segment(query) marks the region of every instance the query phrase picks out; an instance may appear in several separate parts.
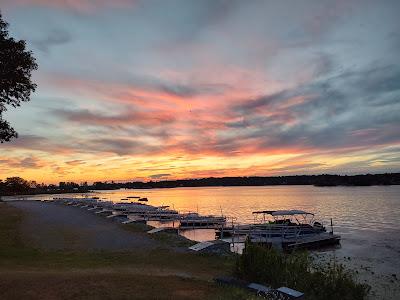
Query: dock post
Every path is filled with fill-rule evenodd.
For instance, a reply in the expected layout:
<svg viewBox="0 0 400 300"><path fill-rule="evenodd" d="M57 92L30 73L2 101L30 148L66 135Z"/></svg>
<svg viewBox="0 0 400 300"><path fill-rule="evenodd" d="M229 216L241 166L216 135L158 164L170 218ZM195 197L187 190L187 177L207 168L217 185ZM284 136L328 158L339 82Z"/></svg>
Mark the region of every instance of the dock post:
<svg viewBox="0 0 400 300"><path fill-rule="evenodd" d="M331 219L331 234L333 234L333 222L331 217L330 221Z"/></svg>
<svg viewBox="0 0 400 300"><path fill-rule="evenodd" d="M234 238L235 234L234 227L234 221L232 217L232 248L235 249L234 246Z"/></svg>

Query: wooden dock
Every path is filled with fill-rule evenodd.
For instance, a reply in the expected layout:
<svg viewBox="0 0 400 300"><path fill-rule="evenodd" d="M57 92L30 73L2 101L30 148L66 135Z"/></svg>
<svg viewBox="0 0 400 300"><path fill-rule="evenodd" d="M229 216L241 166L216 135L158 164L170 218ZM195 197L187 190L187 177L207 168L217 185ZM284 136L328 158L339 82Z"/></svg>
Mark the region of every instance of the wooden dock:
<svg viewBox="0 0 400 300"><path fill-rule="evenodd" d="M306 249L317 248L330 245L335 245L340 243L341 236L329 233L321 233L321 234L309 236L305 236L299 239L298 239L294 242L283 243L283 248L288 250L299 249Z"/></svg>
<svg viewBox="0 0 400 300"><path fill-rule="evenodd" d="M333 234L324 232L319 234L311 235L304 235L295 237L287 238L267 238L263 237L257 238L253 238L252 242L287 251L291 251L297 249L313 249L331 245L336 245L340 243L341 236Z"/></svg>

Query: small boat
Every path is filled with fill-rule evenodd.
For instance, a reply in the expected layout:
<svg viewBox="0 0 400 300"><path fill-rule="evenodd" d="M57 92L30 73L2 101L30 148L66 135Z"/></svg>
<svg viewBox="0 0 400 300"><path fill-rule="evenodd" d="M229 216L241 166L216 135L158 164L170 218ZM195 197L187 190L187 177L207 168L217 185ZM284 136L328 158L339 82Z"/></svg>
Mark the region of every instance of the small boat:
<svg viewBox="0 0 400 300"><path fill-rule="evenodd" d="M274 211L257 211L253 212L254 217L254 224L246 224L233 227L220 228L216 233L217 237L222 237L220 236L228 237L234 235L247 235L250 233L257 233L263 236L275 237L279 237L283 234L293 234L300 235L313 234L321 232L326 232L326 229L321 222L314 220L314 214L300 210L278 210Z"/></svg>
<svg viewBox="0 0 400 300"><path fill-rule="evenodd" d="M122 203L114 203L113 205L113 209L116 210L123 211L127 211L131 213L135 213L136 212L140 213L144 211L148 211L157 210L157 207L141 203L133 202L128 202L130 203L124 202L120 202Z"/></svg>
<svg viewBox="0 0 400 300"><path fill-rule="evenodd" d="M180 215L179 214L176 210L174 210L168 209L168 206L163 206L161 207L157 207L157 209L156 210L146 211L142 213L138 214L140 216L149 221L164 221L168 220L169 221L178 220Z"/></svg>
<svg viewBox="0 0 400 300"><path fill-rule="evenodd" d="M215 232L218 238L233 236L247 236L253 242L264 245L277 247L285 250L303 248L313 248L328 245L338 244L340 241L340 236L333 234L333 229L328 233L321 222L314 220L314 214L300 210L278 210L274 211L257 211L252 213L257 217L262 216L262 221L254 224L240 225L235 227L225 228L221 228Z"/></svg>
<svg viewBox="0 0 400 300"><path fill-rule="evenodd" d="M139 198L138 201L145 202L149 201L148 200L145 196L144 198Z"/></svg>
<svg viewBox="0 0 400 300"><path fill-rule="evenodd" d="M197 213L191 213L181 215L180 222L180 228L209 228L213 229L214 228L219 228L223 226L226 222L226 217L222 216L213 216L215 215L202 216Z"/></svg>
<svg viewBox="0 0 400 300"><path fill-rule="evenodd" d="M81 203L91 203L99 201L97 197L54 197L53 200L62 202L67 204L68 205L76 204Z"/></svg>
<svg viewBox="0 0 400 300"><path fill-rule="evenodd" d="M177 211L169 209L169 206L161 206L159 207L145 204L136 202L132 202L130 203L114 203L112 208L116 212L126 215L131 218L135 218L137 217L147 221L153 221L174 220L179 220L179 214Z"/></svg>
<svg viewBox="0 0 400 300"><path fill-rule="evenodd" d="M138 196L127 196L126 198L132 199L131 198L137 199L141 198Z"/></svg>

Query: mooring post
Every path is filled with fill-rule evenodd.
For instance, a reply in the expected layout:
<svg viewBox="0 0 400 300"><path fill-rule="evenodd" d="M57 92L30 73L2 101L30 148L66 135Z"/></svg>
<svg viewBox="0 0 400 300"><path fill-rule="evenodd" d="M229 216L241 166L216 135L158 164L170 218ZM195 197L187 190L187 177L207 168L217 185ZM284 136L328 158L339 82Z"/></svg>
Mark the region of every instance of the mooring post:
<svg viewBox="0 0 400 300"><path fill-rule="evenodd" d="M234 250L234 237L235 233L234 228L234 220L232 216L232 247Z"/></svg>

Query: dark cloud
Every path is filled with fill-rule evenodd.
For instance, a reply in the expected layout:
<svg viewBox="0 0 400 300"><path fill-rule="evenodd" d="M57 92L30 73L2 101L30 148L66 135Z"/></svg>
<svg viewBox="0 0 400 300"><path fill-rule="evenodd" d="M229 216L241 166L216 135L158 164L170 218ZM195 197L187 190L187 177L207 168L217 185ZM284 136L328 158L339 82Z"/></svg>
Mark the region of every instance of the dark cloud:
<svg viewBox="0 0 400 300"><path fill-rule="evenodd" d="M45 137L34 135L21 135L17 138L8 143L3 144L1 148L10 149L28 149L46 152L54 154L55 153L62 153L66 152L71 151L72 147L71 143L64 143L55 141ZM65 142L65 137L63 141Z"/></svg>
<svg viewBox="0 0 400 300"><path fill-rule="evenodd" d="M300 174L315 173L315 170L322 169L326 165L322 163L303 163L301 164L287 165L283 167L272 167L268 168L269 173L270 172L278 173L293 174Z"/></svg>
<svg viewBox="0 0 400 300"><path fill-rule="evenodd" d="M316 67L314 74L317 77L326 75L331 73L336 67L334 59L332 55L329 55L325 53L318 53L317 57L315 61Z"/></svg>
<svg viewBox="0 0 400 300"><path fill-rule="evenodd" d="M392 66L379 67L369 70L361 74L357 74L355 79L356 83L360 89L362 89L367 93L373 93L374 95L378 95L382 93L387 93L391 92L400 91L400 66L390 65Z"/></svg>
<svg viewBox="0 0 400 300"><path fill-rule="evenodd" d="M268 108L270 107L277 102L285 100L291 97L292 91L286 90L284 91L278 92L271 95L268 95L260 97L256 99L252 99L244 101L241 103L233 107L234 110L246 114L252 113L256 111L258 109L262 107L266 107Z"/></svg>
<svg viewBox="0 0 400 300"><path fill-rule="evenodd" d="M134 111L131 109L127 108L127 111L117 114L106 115L102 113L88 110L87 109L77 110L53 109L51 112L67 120L83 124L101 126L113 126L126 125L149 126L165 125L175 121L175 117L171 114L167 112L160 112L150 111L146 112Z"/></svg>
<svg viewBox="0 0 400 300"><path fill-rule="evenodd" d="M31 156L30 156L20 159L16 159L12 158L8 159L0 159L1 169L6 168L15 168L30 169L34 169L43 167L43 163L38 158Z"/></svg>
<svg viewBox="0 0 400 300"><path fill-rule="evenodd" d="M78 147L83 151L102 152L108 152L123 156L124 155L150 154L153 152L160 150L159 147L151 146L144 142L135 141L130 139L122 138L101 138L97 139L92 139L85 142L84 144L82 141Z"/></svg>
<svg viewBox="0 0 400 300"><path fill-rule="evenodd" d="M41 167L40 161L36 158L32 157L28 157L23 159L20 161L20 167L25 168L37 168Z"/></svg>
<svg viewBox="0 0 400 300"><path fill-rule="evenodd" d="M172 174L164 173L160 173L162 174L158 174L150 175L149 178L154 179L162 179L167 177L171 175Z"/></svg>
<svg viewBox="0 0 400 300"><path fill-rule="evenodd" d="M200 84L184 85L165 83L160 85L157 89L170 95L181 97L189 97L211 95L215 95L222 94L228 87L227 85L213 84Z"/></svg>
<svg viewBox="0 0 400 300"><path fill-rule="evenodd" d="M387 67L371 68L357 72L347 72L322 80L317 80L311 83L287 90L253 99L245 100L233 106L232 110L239 116L243 117L243 121L226 124L228 128L238 129L231 139L220 138L215 147L225 149L230 147L234 149L243 146L238 144L237 140L257 143L261 150L270 150L277 148L326 149L333 148L337 149L359 147L363 148L400 142L400 134L398 130L400 126L400 68L393 65ZM302 97L300 101L292 101L297 97Z"/></svg>
<svg viewBox="0 0 400 300"><path fill-rule="evenodd" d="M74 160L70 161L66 161L65 163L69 165L74 166L85 164L86 162L82 160Z"/></svg>
<svg viewBox="0 0 400 300"><path fill-rule="evenodd" d="M31 43L38 49L46 53L48 53L53 46L56 46L69 43L72 39L72 37L70 33L64 30L59 29L55 29L51 31L45 36L37 39L31 40Z"/></svg>

